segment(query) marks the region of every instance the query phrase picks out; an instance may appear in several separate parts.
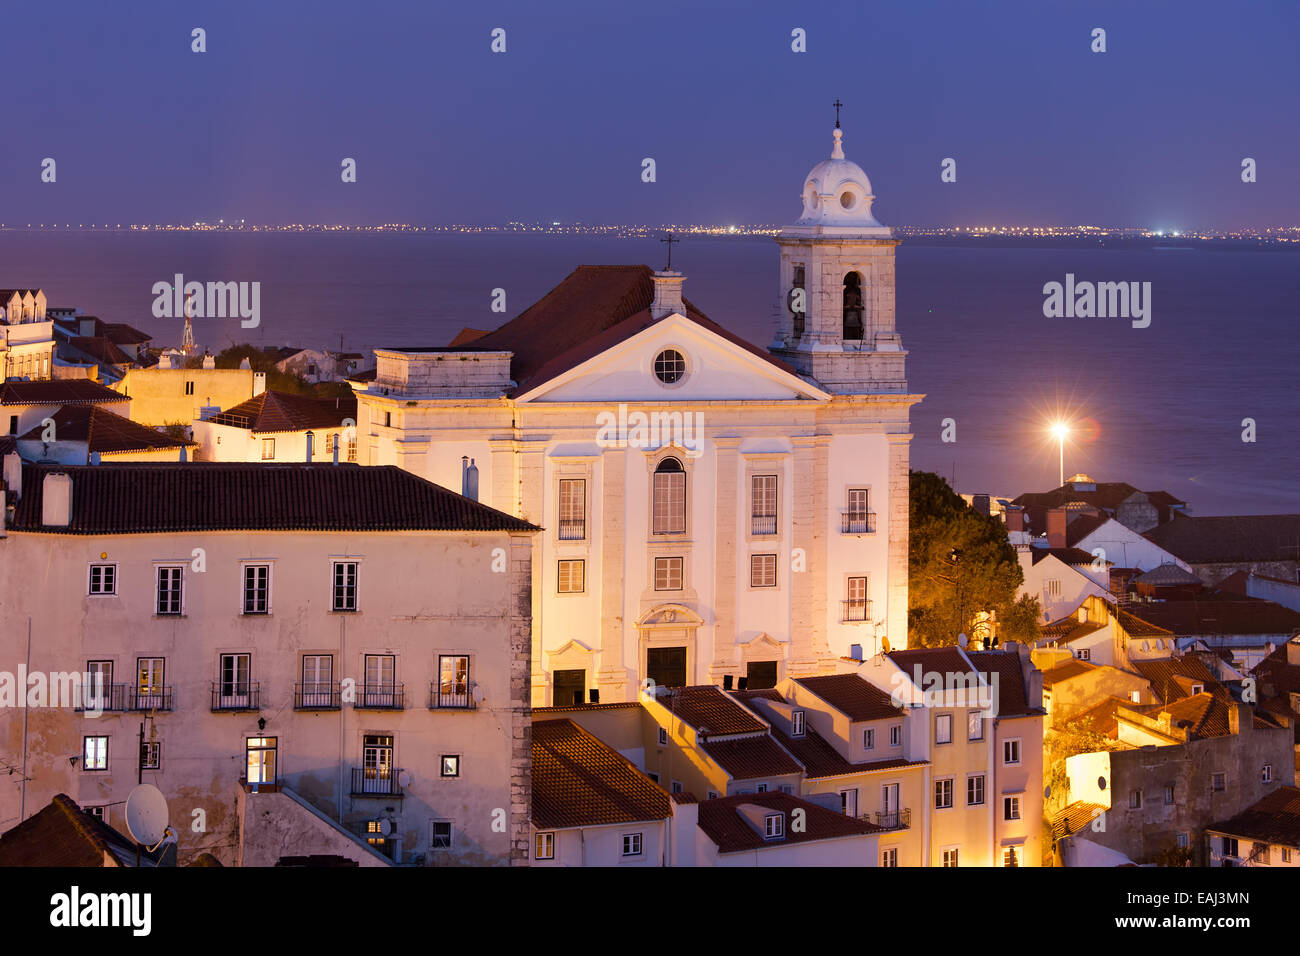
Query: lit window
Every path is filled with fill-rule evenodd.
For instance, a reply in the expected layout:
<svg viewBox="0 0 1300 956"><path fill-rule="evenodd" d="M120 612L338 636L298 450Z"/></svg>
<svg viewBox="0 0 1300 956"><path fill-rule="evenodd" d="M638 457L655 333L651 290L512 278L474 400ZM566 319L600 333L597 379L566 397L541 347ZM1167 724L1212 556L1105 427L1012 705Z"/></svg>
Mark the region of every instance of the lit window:
<svg viewBox="0 0 1300 956"><path fill-rule="evenodd" d="M84 769L88 771L102 771L108 769L108 756L109 736L88 736L83 738L83 759Z"/></svg>
<svg viewBox="0 0 1300 956"><path fill-rule="evenodd" d="M898 849L894 847L882 849L880 867L894 868L898 867Z"/></svg>
<svg viewBox="0 0 1300 956"><path fill-rule="evenodd" d="M276 779L276 759L277 737L255 737L246 739L246 782L250 784L274 784Z"/></svg>
<svg viewBox="0 0 1300 956"><path fill-rule="evenodd" d="M1016 847L1006 847L1003 851L1003 867L1019 867L1019 853Z"/></svg>
<svg viewBox="0 0 1300 956"><path fill-rule="evenodd" d="M542 832L535 835L535 849L534 858L538 860L550 860L554 858L554 850L555 834L552 832Z"/></svg>
<svg viewBox="0 0 1300 956"><path fill-rule="evenodd" d="M942 858L943 860L942 866L946 868L950 867L954 868L959 866L959 853L956 847L951 849L944 849Z"/></svg>
<svg viewBox="0 0 1300 956"><path fill-rule="evenodd" d="M460 777L460 755L444 755L441 757L440 776L445 778Z"/></svg>

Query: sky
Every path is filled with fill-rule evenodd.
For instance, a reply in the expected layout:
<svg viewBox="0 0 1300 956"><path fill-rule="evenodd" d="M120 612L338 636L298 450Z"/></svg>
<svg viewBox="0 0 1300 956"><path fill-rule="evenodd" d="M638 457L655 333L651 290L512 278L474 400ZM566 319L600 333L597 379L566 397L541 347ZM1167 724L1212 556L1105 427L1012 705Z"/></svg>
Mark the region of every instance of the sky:
<svg viewBox="0 0 1300 956"><path fill-rule="evenodd" d="M333 0L44 2L6 5L6 36L16 38L0 93L6 148L0 152L0 221L6 224L168 222L227 219L263 223L488 223L546 221L614 223L787 223L798 215L801 178L830 151L834 99L842 100L845 150L873 179L877 219L898 225L1095 224L1174 229L1300 225L1299 2L1241 2L972 2L654 2L464 3ZM357 162L357 182L343 183L340 164L349 156ZM1245 157L1257 161L1257 183L1240 181ZM940 182L943 159L956 159L957 181ZM55 183L40 181L43 159L55 159ZM1106 52L1092 53L1094 28L1106 30ZM642 182L642 160L655 159L656 182ZM791 50L794 29L806 30L806 53ZM191 51L195 27L206 31L206 52ZM495 28L505 29L505 53L490 50Z"/></svg>

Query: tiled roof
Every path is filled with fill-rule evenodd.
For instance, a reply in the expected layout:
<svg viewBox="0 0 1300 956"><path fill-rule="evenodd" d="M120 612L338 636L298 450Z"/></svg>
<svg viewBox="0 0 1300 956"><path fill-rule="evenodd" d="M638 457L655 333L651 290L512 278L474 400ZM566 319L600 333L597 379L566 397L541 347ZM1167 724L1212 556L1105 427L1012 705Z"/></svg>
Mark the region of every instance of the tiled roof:
<svg viewBox="0 0 1300 956"><path fill-rule="evenodd" d="M77 336L71 338L68 344L76 350L88 356L98 363L106 365L130 365L134 360L106 336L87 337Z"/></svg>
<svg viewBox="0 0 1300 956"><path fill-rule="evenodd" d="M1259 842L1300 848L1300 790L1292 786L1282 786L1267 795L1232 818L1208 825L1205 829Z"/></svg>
<svg viewBox="0 0 1300 956"><path fill-rule="evenodd" d="M1256 679L1261 705L1274 701L1283 706L1272 709L1284 714L1293 713L1290 704L1290 694L1300 692L1300 666L1287 663L1287 643L1279 645L1257 665L1252 673ZM1300 736L1300 724L1296 730Z"/></svg>
<svg viewBox="0 0 1300 956"><path fill-rule="evenodd" d="M854 721L885 719L902 715L904 709L892 702L889 695L855 674L845 674L814 677L798 678L796 682Z"/></svg>
<svg viewBox="0 0 1300 956"><path fill-rule="evenodd" d="M1097 734L1110 739L1118 739L1118 722L1115 715L1119 708L1131 708L1135 706L1130 700L1115 696L1111 696L1092 707L1075 715L1065 723L1069 727Z"/></svg>
<svg viewBox="0 0 1300 956"><path fill-rule="evenodd" d="M1057 838L1075 833L1088 828L1099 812L1107 809L1104 805L1081 802L1075 802L1068 806L1054 817L1052 821L1053 836Z"/></svg>
<svg viewBox="0 0 1300 956"><path fill-rule="evenodd" d="M1071 547L1061 548L1045 548L1035 547L1030 549L1032 565L1035 565L1049 555L1054 557L1070 566L1091 565L1095 559L1091 553L1078 548Z"/></svg>
<svg viewBox="0 0 1300 956"><path fill-rule="evenodd" d="M710 737L766 731L766 725L747 710L739 705L718 687L711 685L695 685L676 689L670 694L666 694L657 698L660 705L670 710L686 724Z"/></svg>
<svg viewBox="0 0 1300 956"><path fill-rule="evenodd" d="M1081 622L1073 615L1045 625L1042 629L1043 637L1049 641L1059 644L1067 644L1095 633L1107 625L1089 621Z"/></svg>
<svg viewBox="0 0 1300 956"><path fill-rule="evenodd" d="M1297 542L1300 538L1300 514L1189 517L1179 514L1168 522L1146 532L1145 536L1162 548L1190 563L1201 563L1256 561L1296 561L1300 554Z"/></svg>
<svg viewBox="0 0 1300 956"><path fill-rule="evenodd" d="M990 674L996 674L998 678L998 717L1008 717L1042 712L1030 707L1025 694L1024 677L1018 652L994 650L990 651L969 651L967 655L980 673L985 674L985 680L991 683Z"/></svg>
<svg viewBox="0 0 1300 956"><path fill-rule="evenodd" d="M1189 734L1198 738L1221 737L1230 734L1228 709L1232 704L1231 700L1204 691L1195 695L1182 698L1159 708L1148 715L1159 720L1161 713L1168 713L1174 728L1185 729Z"/></svg>
<svg viewBox="0 0 1300 956"><path fill-rule="evenodd" d="M128 401L126 396L98 383L85 379L66 379L30 382L7 381L0 385L0 405L53 405L84 404Z"/></svg>
<svg viewBox="0 0 1300 956"><path fill-rule="evenodd" d="M855 763L845 759L835 747L810 726L805 726L805 736L793 739L775 726L771 732L774 739L803 765L806 777L812 779L850 775L895 769L900 767L925 765L926 761L912 761L902 758L895 758Z"/></svg>
<svg viewBox="0 0 1300 956"><path fill-rule="evenodd" d="M332 398L319 398L268 390L255 397L213 416L210 420L217 424L249 429L255 433L278 433L342 427L345 419L356 421L357 405L355 396Z"/></svg>
<svg viewBox="0 0 1300 956"><path fill-rule="evenodd" d="M1131 637L1143 637L1166 638L1172 637L1174 632L1150 620L1151 609L1156 608L1162 601L1141 604L1141 617L1129 611L1114 605L1110 605L1112 612L1125 632Z"/></svg>
<svg viewBox="0 0 1300 956"><path fill-rule="evenodd" d="M108 453L198 446L198 442L173 439L153 429L95 405L73 405L60 408L49 416L54 423L56 441L86 442L90 452ZM42 441L45 425L38 425L20 437L24 440Z"/></svg>
<svg viewBox="0 0 1300 956"><path fill-rule="evenodd" d="M1090 672L1097 669L1097 665L1081 660L1073 658L1043 672L1043 686L1049 687L1055 684Z"/></svg>
<svg viewBox="0 0 1300 956"><path fill-rule="evenodd" d="M800 773L803 768L768 733L748 737L720 741L707 740L701 744L701 749L735 780L744 780Z"/></svg>
<svg viewBox="0 0 1300 956"><path fill-rule="evenodd" d="M1024 493L1011 502L1025 507L1035 506L1051 508L1072 501L1082 501L1099 508L1112 511L1130 496L1138 492L1137 488L1125 482L1095 482L1095 491L1076 489L1073 483L1068 483L1048 492L1034 493ZM1159 507L1185 503L1164 491L1151 491L1146 494L1151 503Z"/></svg>
<svg viewBox="0 0 1300 956"><path fill-rule="evenodd" d="M1105 515L1081 515L1066 526L1066 545L1073 550L1082 550L1074 548L1075 544L1086 537L1111 519ZM1093 556L1089 555L1090 561Z"/></svg>
<svg viewBox="0 0 1300 956"><path fill-rule="evenodd" d="M106 854L116 859L117 865L135 866L136 846L133 841L90 814L85 812L67 795L60 793L46 807L0 836L0 867L104 867ZM141 860L153 866L160 854L144 852Z"/></svg>
<svg viewBox="0 0 1300 956"><path fill-rule="evenodd" d="M1133 669L1150 683L1153 694L1162 703L1167 703L1190 695L1190 682L1202 684L1207 689L1223 688L1218 680L1198 656L1188 653L1182 656L1164 659L1130 662Z"/></svg>
<svg viewBox="0 0 1300 956"><path fill-rule="evenodd" d="M76 534L118 534L229 530L360 531L438 530L443 531L535 531L533 525L464 497L394 466L361 466L353 464L189 463L105 464L91 466L23 465L22 492L11 527L16 530ZM66 528L42 525L43 477L51 473L67 473L72 479L71 522Z"/></svg>
<svg viewBox="0 0 1300 956"><path fill-rule="evenodd" d="M652 270L644 265L587 265L578 267L557 286L513 320L484 335L468 340L464 331L454 341L469 350L499 350L512 352L511 375L518 387L513 394L522 394L573 368L657 323L648 313L654 297ZM790 374L798 374L786 363L724 329L683 298L686 317Z"/></svg>
<svg viewBox="0 0 1300 956"><path fill-rule="evenodd" d="M641 705L639 701L622 701L624 702L592 703L546 706L542 707L536 706L531 708L533 714L584 711L594 711L620 709L639 708Z"/></svg>
<svg viewBox="0 0 1300 956"><path fill-rule="evenodd" d="M1165 563L1136 577L1134 583L1156 586L1170 586L1194 584L1202 584L1201 579L1194 574L1173 563Z"/></svg>
<svg viewBox="0 0 1300 956"><path fill-rule="evenodd" d="M1300 629L1300 613L1266 600L1230 597L1209 594L1186 600L1155 601L1139 606L1143 618L1180 636L1250 635L1290 635Z"/></svg>
<svg viewBox="0 0 1300 956"><path fill-rule="evenodd" d="M914 674L916 666L920 666L922 673L935 672L943 674L954 674L970 672L971 668L956 644L937 647L923 647L891 652L888 657L911 678Z"/></svg>
<svg viewBox="0 0 1300 956"><path fill-rule="evenodd" d="M532 726L532 824L539 829L556 829L661 820L671 815L670 797L624 757L567 718L535 722Z"/></svg>
<svg viewBox="0 0 1300 956"><path fill-rule="evenodd" d="M876 832L880 829L874 825L787 794L770 792L759 794L746 794L705 801L699 804L699 827L722 853L740 852L841 837L854 837ZM747 804L782 813L785 818L784 837L772 840L763 839L737 810ZM790 813L796 809L804 810L804 830L795 832L790 824Z"/></svg>

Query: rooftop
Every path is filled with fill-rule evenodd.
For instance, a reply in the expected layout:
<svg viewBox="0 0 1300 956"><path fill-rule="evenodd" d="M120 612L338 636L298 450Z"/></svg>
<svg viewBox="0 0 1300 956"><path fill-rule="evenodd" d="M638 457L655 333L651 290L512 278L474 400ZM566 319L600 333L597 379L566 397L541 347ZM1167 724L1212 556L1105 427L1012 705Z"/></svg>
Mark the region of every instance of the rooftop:
<svg viewBox="0 0 1300 956"><path fill-rule="evenodd" d="M9 380L0 385L0 405L57 405L123 402L128 400L126 396L98 383L85 379L56 380L24 382Z"/></svg>
<svg viewBox="0 0 1300 956"><path fill-rule="evenodd" d="M864 721L886 719L901 716L905 709L894 703L889 695L856 674L844 674L814 677L797 678L795 682L820 698L853 721Z"/></svg>
<svg viewBox="0 0 1300 956"><path fill-rule="evenodd" d="M1300 557L1300 514L1191 517L1179 514L1165 524L1149 530L1145 536L1162 548L1193 564L1228 563L1247 561L1297 561Z"/></svg>
<svg viewBox="0 0 1300 956"><path fill-rule="evenodd" d="M717 844L719 853L741 852L834 838L855 837L878 832L879 827L793 796L777 792L746 794L705 801L699 804L699 826L713 843ZM783 836L776 839L764 839L741 813L741 807L750 806L782 814L784 819ZM789 817L795 808L804 811L804 828L799 832L790 826Z"/></svg>
<svg viewBox="0 0 1300 956"><path fill-rule="evenodd" d="M46 807L0 836L0 867L79 867L134 866L137 850L135 842L82 809L66 795L59 792ZM142 865L154 866L162 851L151 854L145 851L141 857Z"/></svg>
<svg viewBox="0 0 1300 956"><path fill-rule="evenodd" d="M54 422L54 439L59 442L86 442L88 452L116 453L197 446L197 442L171 438L145 425L136 422L96 405L72 405L61 407L48 417ZM38 425L20 437L26 441L42 441L46 426Z"/></svg>
<svg viewBox="0 0 1300 956"><path fill-rule="evenodd" d="M1300 848L1300 790L1292 786L1282 786L1232 818L1208 825L1205 829L1258 842Z"/></svg>
<svg viewBox="0 0 1300 956"><path fill-rule="evenodd" d="M712 685L697 685L673 689L657 699L660 705L668 709L678 718L698 732L710 737L765 732L767 725L738 704L719 688Z"/></svg>
<svg viewBox="0 0 1300 956"><path fill-rule="evenodd" d="M323 398L267 390L253 398L213 416L210 421L217 424L249 429L254 433L278 433L342 427L345 420L357 421L357 402L355 396Z"/></svg>

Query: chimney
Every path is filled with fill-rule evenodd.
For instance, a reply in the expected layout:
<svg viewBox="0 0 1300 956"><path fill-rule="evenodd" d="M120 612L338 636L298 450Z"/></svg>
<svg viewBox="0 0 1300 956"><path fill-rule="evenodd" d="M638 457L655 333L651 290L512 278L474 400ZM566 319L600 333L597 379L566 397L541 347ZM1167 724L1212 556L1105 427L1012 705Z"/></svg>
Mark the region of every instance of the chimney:
<svg viewBox="0 0 1300 956"><path fill-rule="evenodd" d="M1013 505L1008 505L1004 510L1004 519L1008 531L1025 531L1024 513L1023 508Z"/></svg>
<svg viewBox="0 0 1300 956"><path fill-rule="evenodd" d="M478 501L478 484L479 474L473 458L462 456L462 496Z"/></svg>
<svg viewBox="0 0 1300 956"><path fill-rule="evenodd" d="M340 435L336 432L333 436L333 464L335 465L339 464L339 453Z"/></svg>
<svg viewBox="0 0 1300 956"><path fill-rule="evenodd" d="M1046 531L1048 542L1050 548L1066 548L1066 535L1067 513L1064 507L1049 509L1046 514Z"/></svg>
<svg viewBox="0 0 1300 956"><path fill-rule="evenodd" d="M254 372L253 377L253 397L263 394L266 389L266 372Z"/></svg>
<svg viewBox="0 0 1300 956"><path fill-rule="evenodd" d="M22 490L22 460L16 451L4 456L3 467L3 475L5 486L8 490L13 492L16 499L21 498Z"/></svg>
<svg viewBox="0 0 1300 956"><path fill-rule="evenodd" d="M215 357L210 354L205 354L202 360L202 368L206 370L215 369Z"/></svg>
<svg viewBox="0 0 1300 956"><path fill-rule="evenodd" d="M306 433L306 455L305 460L310 463L313 459L314 445L314 434L310 429Z"/></svg>
<svg viewBox="0 0 1300 956"><path fill-rule="evenodd" d="M659 320L672 313L685 314L685 307L682 297L682 286L684 282L684 274L675 272L653 272L654 296L650 309L652 319Z"/></svg>
<svg viewBox="0 0 1300 956"><path fill-rule="evenodd" d="M50 527L66 527L70 524L72 497L72 479L67 473L49 473L44 476L42 486L42 525Z"/></svg>
<svg viewBox="0 0 1300 956"><path fill-rule="evenodd" d="M85 318L80 318L78 322L78 334L82 337L95 337L95 321L94 317L87 317Z"/></svg>

